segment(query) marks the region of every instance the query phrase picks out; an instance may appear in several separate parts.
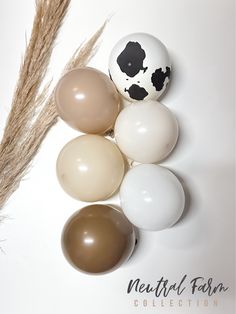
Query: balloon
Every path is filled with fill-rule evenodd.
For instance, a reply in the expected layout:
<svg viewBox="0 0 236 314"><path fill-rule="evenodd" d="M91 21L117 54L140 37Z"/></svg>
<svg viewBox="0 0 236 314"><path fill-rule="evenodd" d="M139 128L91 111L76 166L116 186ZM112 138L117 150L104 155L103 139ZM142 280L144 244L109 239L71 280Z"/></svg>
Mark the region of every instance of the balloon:
<svg viewBox="0 0 236 314"><path fill-rule="evenodd" d="M161 230L170 227L177 222L183 212L185 203L185 196L183 188L177 177L172 172L165 168L157 165L149 164L141 164L128 171L121 185L120 192L121 205L124 213L131 223L142 229L151 230Z"/></svg>
<svg viewBox="0 0 236 314"><path fill-rule="evenodd" d="M77 269L83 272L95 274L99 274L109 272L116 269L131 256L135 243L135 235L133 226L120 211L110 206L98 204L85 207L70 217L65 226L62 235L62 246L64 254L68 261Z"/></svg>
<svg viewBox="0 0 236 314"><path fill-rule="evenodd" d="M74 139L65 145L58 156L57 163L57 173L58 179L63 189L71 196L82 201L90 202L107 199L109 197L117 190L123 178L124 174L125 166L123 157L117 146L114 143L103 137L98 135L84 135Z"/></svg>
<svg viewBox="0 0 236 314"><path fill-rule="evenodd" d="M150 101L142 101L135 103L133 103L121 111L115 123L115 139L121 151L132 160L143 163L154 163L160 161L168 156L176 144L178 136L178 125L174 116L168 108L156 101L148 100Z"/></svg>
<svg viewBox="0 0 236 314"><path fill-rule="evenodd" d="M115 86L108 76L98 70L88 67L75 69L65 74L58 83L55 92L55 100L58 113L60 117L64 120L72 127L85 133L96 134L102 134L104 133L113 127L115 120L119 112L119 97Z"/></svg>
<svg viewBox="0 0 236 314"><path fill-rule="evenodd" d="M109 63L109 69L110 75L118 90L125 98L131 101L148 99L157 100L163 93L165 91L170 79L171 67L168 51L162 42L150 34L142 33L134 33L123 38L116 44L111 53Z"/></svg>

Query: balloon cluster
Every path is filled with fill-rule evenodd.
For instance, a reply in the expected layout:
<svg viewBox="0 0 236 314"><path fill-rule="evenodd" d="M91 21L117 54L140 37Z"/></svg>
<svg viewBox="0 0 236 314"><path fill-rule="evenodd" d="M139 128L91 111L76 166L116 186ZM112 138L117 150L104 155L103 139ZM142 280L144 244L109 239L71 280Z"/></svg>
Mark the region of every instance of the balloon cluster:
<svg viewBox="0 0 236 314"><path fill-rule="evenodd" d="M87 202L96 202L107 199L120 188L120 196L122 211L112 206L100 204L94 204L83 208L70 217L65 225L62 235L62 247L65 256L72 265L79 270L87 273L98 274L114 270L130 257L135 245L135 235L134 226L148 230L160 230L168 228L178 221L183 211L185 200L183 188L176 176L166 168L156 164L168 156L176 144L178 136L178 124L172 112L157 100L164 92L170 79L171 65L166 47L156 38L148 34L136 33L125 37L118 42L113 49L110 56L109 67L110 78L102 72L90 67L74 69L63 76L56 87L55 94L55 100L59 116L72 127L86 134L78 137L66 144L59 154L57 162L57 175L62 188L71 196L79 200ZM130 168L126 173L126 158L141 164ZM115 143L103 136L110 130L114 130ZM122 110L122 96L131 102Z"/></svg>

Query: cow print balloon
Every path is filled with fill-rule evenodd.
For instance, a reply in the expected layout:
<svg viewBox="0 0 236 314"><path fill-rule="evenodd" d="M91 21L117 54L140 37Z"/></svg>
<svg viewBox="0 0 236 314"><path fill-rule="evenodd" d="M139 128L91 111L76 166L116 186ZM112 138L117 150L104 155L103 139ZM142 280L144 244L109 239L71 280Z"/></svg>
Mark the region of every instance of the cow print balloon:
<svg viewBox="0 0 236 314"><path fill-rule="evenodd" d="M167 49L160 40L149 34L143 33L134 33L123 38L116 44L111 53L109 63L109 73L119 92L127 99L131 101L152 99L153 100L157 100L165 90L170 79L171 69L170 61Z"/></svg>

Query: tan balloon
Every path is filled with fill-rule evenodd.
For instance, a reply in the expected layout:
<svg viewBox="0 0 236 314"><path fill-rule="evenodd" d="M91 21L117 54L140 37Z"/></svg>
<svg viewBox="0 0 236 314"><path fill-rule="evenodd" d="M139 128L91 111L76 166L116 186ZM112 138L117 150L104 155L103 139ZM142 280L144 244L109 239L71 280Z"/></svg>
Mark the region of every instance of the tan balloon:
<svg viewBox="0 0 236 314"><path fill-rule="evenodd" d="M70 217L65 226L62 235L62 248L65 256L72 266L81 271L92 274L99 274L109 272L116 269L129 258L133 251L135 244L135 233L132 225L123 214L122 212L110 206L98 204L85 207Z"/></svg>
<svg viewBox="0 0 236 314"><path fill-rule="evenodd" d="M55 100L58 113L60 117L72 127L85 133L96 134L103 134L113 127L116 118L120 109L118 93L115 86L109 77L100 71L90 67L86 67L84 68L80 68L70 71L63 76L58 83L55 92Z"/></svg>
<svg viewBox="0 0 236 314"><path fill-rule="evenodd" d="M106 199L112 195L118 188L123 178L124 174L125 166L123 157L117 146L114 143L103 137L98 135L84 135L74 139L65 145L58 156L57 163L57 173L58 179L61 185L66 192L73 197L80 200L90 202L102 200Z"/></svg>

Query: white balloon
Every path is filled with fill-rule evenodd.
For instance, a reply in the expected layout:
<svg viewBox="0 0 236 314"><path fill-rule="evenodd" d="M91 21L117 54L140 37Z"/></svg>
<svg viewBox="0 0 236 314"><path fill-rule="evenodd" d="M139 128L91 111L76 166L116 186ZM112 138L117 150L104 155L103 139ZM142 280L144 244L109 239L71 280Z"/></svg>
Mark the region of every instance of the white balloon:
<svg viewBox="0 0 236 314"><path fill-rule="evenodd" d="M185 196L183 188L177 177L172 172L165 168L157 165L149 164L141 164L129 170L124 179L121 185L120 192L121 205L124 213L132 224L142 229L157 231L170 227L177 222L183 212L185 204Z"/></svg>
<svg viewBox="0 0 236 314"><path fill-rule="evenodd" d="M119 147L124 154L131 159L143 163L153 163L161 161L168 156L176 144L178 136L178 124L173 114L167 107L156 101L148 100L150 101L141 101L131 104L121 111L116 121L114 130L115 134L115 138Z"/></svg>
<svg viewBox="0 0 236 314"><path fill-rule="evenodd" d="M151 99L156 100L162 95L165 90L170 79L171 71L171 65L167 49L161 41L150 34L142 33L133 33L121 39L112 50L109 61L109 72L112 79L121 95L130 101Z"/></svg>

